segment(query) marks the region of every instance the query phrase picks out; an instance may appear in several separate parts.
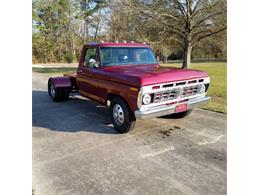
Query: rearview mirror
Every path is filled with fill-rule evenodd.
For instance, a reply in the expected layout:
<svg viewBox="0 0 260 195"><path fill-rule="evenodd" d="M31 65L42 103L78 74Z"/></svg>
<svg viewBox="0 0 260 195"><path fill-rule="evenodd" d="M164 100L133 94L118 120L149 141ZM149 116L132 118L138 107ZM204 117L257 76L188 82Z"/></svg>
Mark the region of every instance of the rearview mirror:
<svg viewBox="0 0 260 195"><path fill-rule="evenodd" d="M98 68L99 66L98 61L97 63L95 59L90 59L89 62L89 66L94 68Z"/></svg>

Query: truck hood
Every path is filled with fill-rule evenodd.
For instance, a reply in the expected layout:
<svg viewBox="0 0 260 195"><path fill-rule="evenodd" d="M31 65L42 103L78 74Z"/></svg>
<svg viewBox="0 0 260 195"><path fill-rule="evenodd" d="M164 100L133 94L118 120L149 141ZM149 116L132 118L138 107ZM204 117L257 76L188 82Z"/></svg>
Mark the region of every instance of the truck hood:
<svg viewBox="0 0 260 195"><path fill-rule="evenodd" d="M134 86L138 86L138 87L168 82L172 82L191 79L203 77L207 77L209 75L205 72L197 70L185 69L184 69L168 67L164 67L157 65L134 65L130 66L121 66L111 67L113 66L107 67L102 67L102 70L111 75L115 81L125 83Z"/></svg>

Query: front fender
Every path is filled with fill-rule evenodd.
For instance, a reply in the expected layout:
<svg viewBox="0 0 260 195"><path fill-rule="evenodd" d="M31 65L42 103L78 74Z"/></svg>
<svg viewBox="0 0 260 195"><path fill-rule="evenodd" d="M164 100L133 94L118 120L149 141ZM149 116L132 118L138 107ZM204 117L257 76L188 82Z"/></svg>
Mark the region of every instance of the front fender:
<svg viewBox="0 0 260 195"><path fill-rule="evenodd" d="M51 80L52 81L56 89L57 88L71 88L72 86L72 85L71 81L69 77L53 77L49 78L48 84Z"/></svg>

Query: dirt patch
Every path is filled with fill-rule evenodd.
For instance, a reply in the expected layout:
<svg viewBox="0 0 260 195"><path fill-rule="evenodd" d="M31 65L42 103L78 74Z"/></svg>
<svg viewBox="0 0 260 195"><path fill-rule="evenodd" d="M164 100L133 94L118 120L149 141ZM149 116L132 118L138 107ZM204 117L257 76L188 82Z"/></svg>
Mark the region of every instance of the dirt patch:
<svg viewBox="0 0 260 195"><path fill-rule="evenodd" d="M174 126L172 127L171 127L167 129L159 131L160 134L162 138L165 138L171 135L172 133L173 132L177 130L182 130L184 129L178 126Z"/></svg>

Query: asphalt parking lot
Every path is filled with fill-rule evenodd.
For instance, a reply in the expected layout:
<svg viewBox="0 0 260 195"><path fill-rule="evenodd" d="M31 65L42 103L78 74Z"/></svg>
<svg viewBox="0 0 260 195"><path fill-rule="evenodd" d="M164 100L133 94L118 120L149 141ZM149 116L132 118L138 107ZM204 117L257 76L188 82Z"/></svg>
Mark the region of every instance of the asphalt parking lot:
<svg viewBox="0 0 260 195"><path fill-rule="evenodd" d="M84 98L74 97L69 102L53 103L49 97L47 91L47 84L48 74L33 73L32 90L33 103L32 137L33 187L36 195L57 195L106 194L157 195L161 194L214 195L226 194L227 189L226 166L227 161L226 150L226 115L196 108L189 117L183 119L156 118L147 120L138 120L134 131L127 134L118 134L110 123L108 115L108 109Z"/></svg>

